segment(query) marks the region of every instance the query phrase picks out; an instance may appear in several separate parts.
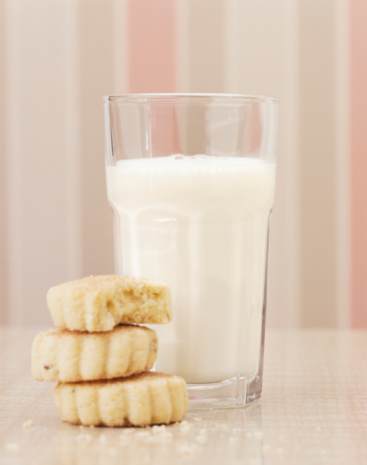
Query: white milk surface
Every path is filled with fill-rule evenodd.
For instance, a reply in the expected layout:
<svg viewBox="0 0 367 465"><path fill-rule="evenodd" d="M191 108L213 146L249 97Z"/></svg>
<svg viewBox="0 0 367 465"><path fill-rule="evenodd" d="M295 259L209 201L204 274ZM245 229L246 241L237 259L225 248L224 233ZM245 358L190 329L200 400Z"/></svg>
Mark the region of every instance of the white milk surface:
<svg viewBox="0 0 367 465"><path fill-rule="evenodd" d="M165 282L171 287L173 303L173 321L167 325L154 325L160 339L156 370L183 376L188 383L206 383L222 381L237 376L244 376L249 380L256 376L259 363L265 278L268 221L273 202L275 182L275 165L253 158L224 158L201 155L191 156L174 155L170 157L147 159L125 160L107 168L108 198L115 212L115 240L118 273L155 279Z"/></svg>

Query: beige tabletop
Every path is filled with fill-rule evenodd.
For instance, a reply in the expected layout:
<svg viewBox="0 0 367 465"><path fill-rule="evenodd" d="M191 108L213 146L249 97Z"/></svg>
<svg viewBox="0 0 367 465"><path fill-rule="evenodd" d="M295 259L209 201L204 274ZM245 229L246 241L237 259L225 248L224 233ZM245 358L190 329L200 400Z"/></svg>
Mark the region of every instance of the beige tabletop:
<svg viewBox="0 0 367 465"><path fill-rule="evenodd" d="M221 464L256 465L341 464L346 465L367 464L367 331L268 331L266 341L264 386L262 399L250 407L232 410L197 411L187 414L184 424L152 428L84 428L63 423L59 420L53 402L53 384L34 381L30 375L30 344L37 330L1 328L0 336L0 464L12 465L24 464L97 465L122 464Z"/></svg>

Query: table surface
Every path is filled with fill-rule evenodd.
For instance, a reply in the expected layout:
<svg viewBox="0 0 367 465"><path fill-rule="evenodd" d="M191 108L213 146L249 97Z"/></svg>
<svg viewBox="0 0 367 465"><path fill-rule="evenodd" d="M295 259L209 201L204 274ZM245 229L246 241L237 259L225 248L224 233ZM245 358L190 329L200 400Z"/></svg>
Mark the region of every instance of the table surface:
<svg viewBox="0 0 367 465"><path fill-rule="evenodd" d="M36 382L30 376L30 345L38 329L0 328L0 463L8 465L28 464L86 465L133 464L216 464L220 465L333 464L367 464L367 332L322 330L296 331L268 331L266 339L264 384L262 399L249 407L238 409L189 412L184 423L160 428L85 428L60 422L53 403L53 383Z"/></svg>

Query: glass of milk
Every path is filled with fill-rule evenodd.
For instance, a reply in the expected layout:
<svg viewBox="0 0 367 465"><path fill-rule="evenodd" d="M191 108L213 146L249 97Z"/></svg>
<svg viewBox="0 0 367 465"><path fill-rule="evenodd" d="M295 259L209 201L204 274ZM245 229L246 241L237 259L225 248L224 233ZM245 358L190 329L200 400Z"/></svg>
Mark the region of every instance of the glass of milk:
<svg viewBox="0 0 367 465"><path fill-rule="evenodd" d="M169 324L154 326L159 338L159 351L155 370L183 376L187 380L190 409L241 407L261 397L262 384L266 293L266 279L269 218L273 203L276 167L275 158L277 133L278 101L272 97L216 94L129 94L105 97L107 192L114 215L116 273L145 277L165 282L170 286L173 302L173 320Z"/></svg>

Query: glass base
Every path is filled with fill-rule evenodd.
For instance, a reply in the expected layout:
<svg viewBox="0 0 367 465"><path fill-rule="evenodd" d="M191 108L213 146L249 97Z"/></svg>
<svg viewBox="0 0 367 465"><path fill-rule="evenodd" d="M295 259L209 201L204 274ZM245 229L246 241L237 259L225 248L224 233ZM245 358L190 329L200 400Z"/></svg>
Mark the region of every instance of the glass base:
<svg viewBox="0 0 367 465"><path fill-rule="evenodd" d="M249 380L244 377L235 377L218 383L198 384L188 384L187 387L189 401L188 406L188 410L202 410L215 409L238 408L245 406L260 398L262 390L262 378L259 376Z"/></svg>

